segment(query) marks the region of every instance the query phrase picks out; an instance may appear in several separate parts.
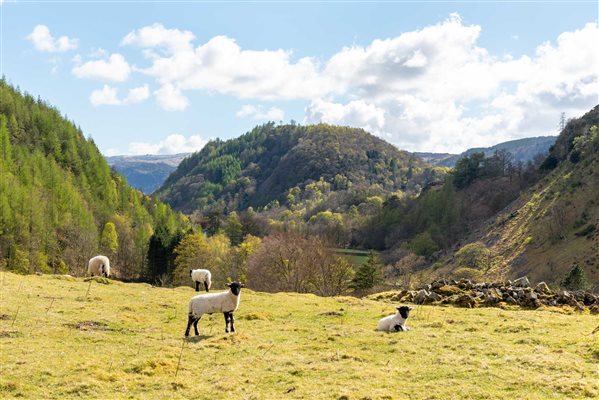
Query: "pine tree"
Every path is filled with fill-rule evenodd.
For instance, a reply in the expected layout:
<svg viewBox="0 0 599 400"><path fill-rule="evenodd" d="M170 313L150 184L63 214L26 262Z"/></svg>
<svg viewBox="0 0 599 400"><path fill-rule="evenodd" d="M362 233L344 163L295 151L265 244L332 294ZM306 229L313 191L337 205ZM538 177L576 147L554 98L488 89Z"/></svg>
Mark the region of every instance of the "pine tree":
<svg viewBox="0 0 599 400"><path fill-rule="evenodd" d="M362 289L368 289L383 283L384 279L382 271L382 265L379 260L378 256L374 251L370 251L368 258L357 270L352 283L352 287L359 290Z"/></svg>
<svg viewBox="0 0 599 400"><path fill-rule="evenodd" d="M566 275L560 284L567 289L572 290L586 290L589 286L584 269L580 265L576 264Z"/></svg>

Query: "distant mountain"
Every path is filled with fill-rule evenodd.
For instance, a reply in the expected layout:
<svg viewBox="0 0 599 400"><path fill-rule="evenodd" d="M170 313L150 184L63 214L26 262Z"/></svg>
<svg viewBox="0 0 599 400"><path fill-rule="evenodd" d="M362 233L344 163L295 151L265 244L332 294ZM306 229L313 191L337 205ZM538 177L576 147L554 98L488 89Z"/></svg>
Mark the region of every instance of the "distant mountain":
<svg viewBox="0 0 599 400"><path fill-rule="evenodd" d="M432 165L439 166L454 167L456 163L459 159L472 154L481 152L490 157L495 151L502 150L506 150L512 154L515 162L521 162L525 163L532 159L536 156L540 154L544 155L548 153L551 146L556 142L557 136L541 136L514 140L501 143L494 146L483 148L471 148L458 155L445 153L430 153L416 152L414 154Z"/></svg>
<svg viewBox="0 0 599 400"><path fill-rule="evenodd" d="M183 212L205 211L215 206L221 209L240 210L250 207L262 207L271 203L284 204L290 201L290 190L294 190L295 197L311 183L322 181L316 195L312 189L300 196L304 198L319 196L330 187L332 191L347 193L351 191L364 193L371 188L387 193L400 190L404 192L418 192L427 179L421 176L428 165L408 152L401 150L361 129L320 124L309 126L285 125L275 126L272 122L258 127L238 138L225 141L219 140L211 141L200 151L185 159L156 193L162 199Z"/></svg>
<svg viewBox="0 0 599 400"><path fill-rule="evenodd" d="M175 170L182 160L191 153L180 153L172 155L141 155L135 156L123 155L106 157L108 164L125 177L130 185L148 194L153 192L162 185L169 175Z"/></svg>

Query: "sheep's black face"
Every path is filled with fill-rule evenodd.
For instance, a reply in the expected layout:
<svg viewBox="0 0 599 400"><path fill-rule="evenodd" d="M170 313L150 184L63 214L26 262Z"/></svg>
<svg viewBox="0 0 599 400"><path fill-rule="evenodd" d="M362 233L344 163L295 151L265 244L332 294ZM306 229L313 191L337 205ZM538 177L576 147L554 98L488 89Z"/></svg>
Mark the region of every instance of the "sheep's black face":
<svg viewBox="0 0 599 400"><path fill-rule="evenodd" d="M399 312L402 318L407 319L409 314L409 311L413 309L412 308L407 306L402 306L400 307L396 307L396 308Z"/></svg>
<svg viewBox="0 0 599 400"><path fill-rule="evenodd" d="M190 269L189 271L190 275L191 278L192 276L192 271L194 271Z"/></svg>
<svg viewBox="0 0 599 400"><path fill-rule="evenodd" d="M233 282L231 283L227 283L226 286L230 288L231 292L235 295L239 295L241 288L245 287L243 286L245 285L239 282Z"/></svg>

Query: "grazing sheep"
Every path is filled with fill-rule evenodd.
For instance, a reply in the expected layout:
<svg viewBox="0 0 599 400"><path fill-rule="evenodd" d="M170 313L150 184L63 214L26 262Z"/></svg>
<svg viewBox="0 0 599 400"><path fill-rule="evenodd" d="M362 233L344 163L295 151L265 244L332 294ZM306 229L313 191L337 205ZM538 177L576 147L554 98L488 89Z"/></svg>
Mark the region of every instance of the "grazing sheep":
<svg viewBox="0 0 599 400"><path fill-rule="evenodd" d="M240 291L244 286L242 283L236 282L225 284L230 289L225 292L204 294L193 297L189 303L188 323L185 333L185 337L189 336L190 327L193 323L195 335L200 335L197 326L199 321L204 314L209 314L222 312L225 318L226 326L225 332L229 333L229 322L231 327L231 332L235 332L233 312L239 307Z"/></svg>
<svg viewBox="0 0 599 400"><path fill-rule="evenodd" d="M378 323L378 331L394 332L397 331L408 331L409 329L406 325L406 321L408 317L410 309L411 311L413 307L403 306L399 306L401 307L396 307L397 313L393 315L382 318Z"/></svg>
<svg viewBox="0 0 599 400"><path fill-rule="evenodd" d="M199 288L200 283L203 283L205 289L208 293L211 286L211 272L206 269L191 269L190 272L190 276L195 283L195 291L198 292L200 291Z"/></svg>
<svg viewBox="0 0 599 400"><path fill-rule="evenodd" d="M93 257L89 260L88 265L88 273L92 276L98 275L99 276L110 277L110 263L108 257L101 255L97 256Z"/></svg>

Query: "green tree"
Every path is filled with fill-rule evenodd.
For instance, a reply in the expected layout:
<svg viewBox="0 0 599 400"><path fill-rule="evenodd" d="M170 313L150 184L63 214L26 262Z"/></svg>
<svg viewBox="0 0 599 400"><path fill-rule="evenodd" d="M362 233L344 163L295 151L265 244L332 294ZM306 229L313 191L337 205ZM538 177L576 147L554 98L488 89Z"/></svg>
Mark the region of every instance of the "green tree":
<svg viewBox="0 0 599 400"><path fill-rule="evenodd" d="M367 260L360 266L356 272L352 282L352 287L359 290L369 289L377 285L384 283L384 278L382 270L382 265L377 254L374 251L370 251Z"/></svg>
<svg viewBox="0 0 599 400"><path fill-rule="evenodd" d="M228 237L232 245L235 246L239 245L243 240L243 227L236 212L231 212L227 217L224 228L225 233Z"/></svg>
<svg viewBox="0 0 599 400"><path fill-rule="evenodd" d="M107 222L104 227L101 234L100 243L100 247L102 251L107 253L110 255L114 255L118 248L118 238L116 229L115 224L111 222Z"/></svg>
<svg viewBox="0 0 599 400"><path fill-rule="evenodd" d="M584 270L580 265L576 264L565 276L561 283L562 286L569 290L586 290L590 287Z"/></svg>

